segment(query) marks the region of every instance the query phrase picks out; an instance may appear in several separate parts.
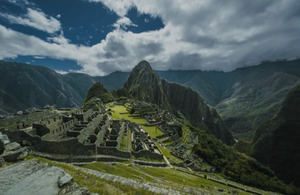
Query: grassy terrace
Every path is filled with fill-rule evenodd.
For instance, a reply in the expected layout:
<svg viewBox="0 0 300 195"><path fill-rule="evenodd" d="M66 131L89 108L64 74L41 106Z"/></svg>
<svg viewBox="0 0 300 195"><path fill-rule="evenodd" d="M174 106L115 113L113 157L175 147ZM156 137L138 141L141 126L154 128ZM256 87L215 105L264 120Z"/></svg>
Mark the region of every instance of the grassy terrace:
<svg viewBox="0 0 300 195"><path fill-rule="evenodd" d="M148 132L151 137L154 138L158 136L163 134L163 132L155 126L143 126L148 123L147 122L147 121L141 118L134 117L129 114L126 109L125 106L117 105L113 106L109 108L112 110L112 117L117 120L121 120L123 119L131 121L136 123L140 125L142 125L143 129Z"/></svg>
<svg viewBox="0 0 300 195"><path fill-rule="evenodd" d="M136 123L140 125L142 125L143 129L148 132L151 138L154 138L158 136L163 134L163 133L160 129L155 126L145 126L143 125L147 123L147 121L141 118L133 117L128 113L125 106L117 105L113 106L109 106L112 111L112 116L113 118L118 120L125 119ZM181 162L182 162L182 160L176 157L171 154L169 149L164 147L157 143L156 144L163 154L170 160L176 163ZM121 143L122 149L123 147ZM122 142L123 144L123 139ZM125 144L125 139L124 142Z"/></svg>
<svg viewBox="0 0 300 195"><path fill-rule="evenodd" d="M168 158L171 162L178 163L182 162L182 160L176 157L171 154L169 149L160 145L161 144L156 144L157 146L163 154L164 156Z"/></svg>
<svg viewBox="0 0 300 195"><path fill-rule="evenodd" d="M174 169L166 168L162 168L146 167L138 165L134 165L122 163L115 163L113 164L101 162L96 162L83 165L82 167L99 171L103 173L107 173L115 175L132 179L141 182L146 182L144 181L155 183L158 185L163 186L163 188L169 188L177 190L182 191L184 187L202 188L207 190L214 194L218 192L218 189L223 189L226 191L231 191L235 190L239 194L249 194L244 192L225 185L220 184L209 180L186 173ZM152 194L154 193L145 190L132 188L131 186L123 185L119 183L105 180L76 169L71 165L65 163L61 163L53 161L38 157L30 156L26 158L29 159L35 158L43 162L62 168L72 176L75 182L79 184L79 186L83 187L87 187L91 192L102 194L131 194L129 195L138 194Z"/></svg>

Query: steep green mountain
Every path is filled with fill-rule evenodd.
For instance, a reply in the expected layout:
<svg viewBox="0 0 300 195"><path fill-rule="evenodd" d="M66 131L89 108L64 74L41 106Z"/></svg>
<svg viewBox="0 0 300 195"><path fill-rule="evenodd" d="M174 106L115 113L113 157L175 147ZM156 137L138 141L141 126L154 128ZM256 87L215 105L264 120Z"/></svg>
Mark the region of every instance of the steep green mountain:
<svg viewBox="0 0 300 195"><path fill-rule="evenodd" d="M134 68L123 88L116 94L125 95L143 101L149 102L158 105L163 108L173 111L174 113L179 112L183 113L190 122L196 126L213 134L225 143L230 144L234 143L232 135L225 127L221 119L215 110L207 105L206 104L196 91L175 83L170 83L165 80L160 79L157 73L153 71L149 63L145 61L142 61Z"/></svg>
<svg viewBox="0 0 300 195"><path fill-rule="evenodd" d="M188 86L197 91L204 100L209 104L215 107L222 117L227 127L232 131L236 133L254 131L262 123L271 118L272 114L278 110L279 106L290 89L300 82L300 60L296 60L269 62L264 62L260 65L237 69L231 72L205 71L196 70L194 71L162 71L158 72L161 77L173 82L179 83Z"/></svg>
<svg viewBox="0 0 300 195"><path fill-rule="evenodd" d="M230 89L231 96L221 101L216 107L225 121L227 126L234 132L242 132L254 130L261 124L272 117L275 112L278 111L279 107L283 100L286 95L293 86L300 81L298 77L285 73L280 72L276 72L261 78L253 79L253 81L236 82L234 86Z"/></svg>
<svg viewBox="0 0 300 195"><path fill-rule="evenodd" d="M226 73L218 71L211 71L191 70L171 70L167 71L158 71L159 76L162 78L166 79L168 81L177 83L190 87L198 92L205 101L209 104L213 106L217 105L222 99L222 95L226 88L227 88L227 84L226 81L229 81L224 77L226 77Z"/></svg>
<svg viewBox="0 0 300 195"><path fill-rule="evenodd" d="M105 85L108 90L116 89L121 87L127 78L129 73L115 72L104 77L92 77L88 75L80 73L71 73L63 75L56 73L56 72L45 67L37 66L33 66L28 64L0 61L0 113L6 113L15 112L33 107L42 107L46 105L55 105L59 107L79 107L83 102L89 88L92 84L99 81Z"/></svg>
<svg viewBox="0 0 300 195"><path fill-rule="evenodd" d="M113 97L110 92L105 89L103 85L99 82L97 82L92 85L88 91L85 101L86 102L93 98L98 98L102 100L105 103L109 102L113 100Z"/></svg>
<svg viewBox="0 0 300 195"><path fill-rule="evenodd" d="M262 125L257 129L253 143L253 156L262 162L270 166L277 174L281 178L290 183L300 186L300 165L299 161L300 157L300 91L300 85L298 85L290 92L285 100L281 106L280 110L273 118Z"/></svg>
<svg viewBox="0 0 300 195"><path fill-rule="evenodd" d="M113 97L111 93L105 89L103 85L99 82L95 82L89 89L88 92L83 104L83 108L86 110L90 109L97 110L103 110L100 108L103 108L103 103L107 103L113 101Z"/></svg>
<svg viewBox="0 0 300 195"><path fill-rule="evenodd" d="M25 64L13 63L9 63L1 61L0 62L0 112L14 112L18 110L23 110L27 108L36 106L36 107L55 104L61 107L72 107L80 105L81 101L81 94L74 90L71 85L64 81L63 76L47 68L36 66L30 66Z"/></svg>

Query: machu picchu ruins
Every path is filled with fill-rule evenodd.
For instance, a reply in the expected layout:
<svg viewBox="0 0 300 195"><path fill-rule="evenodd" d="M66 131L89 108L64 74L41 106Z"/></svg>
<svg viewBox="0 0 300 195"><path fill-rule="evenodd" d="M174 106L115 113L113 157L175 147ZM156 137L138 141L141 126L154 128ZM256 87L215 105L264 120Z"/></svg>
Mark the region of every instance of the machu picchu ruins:
<svg viewBox="0 0 300 195"><path fill-rule="evenodd" d="M52 111L48 110L41 111L41 117L36 120L33 119L29 124L28 121L19 123L13 128L2 129L3 132L10 136L14 135L14 141L16 141L30 147L33 151L40 154L51 155L61 154L66 156L65 161L92 161L100 157L96 157L99 155L105 155L113 157L117 157L126 159L130 159L131 155L141 159L141 157L160 160L163 159L161 152L156 146L147 132L141 126L126 120L114 120L110 114L105 113L105 110L95 111L91 109L87 110L81 109L53 109ZM126 147L121 147L122 141L126 135ZM80 156L84 157L83 160ZM32 113L28 113L30 116Z"/></svg>
<svg viewBox="0 0 300 195"><path fill-rule="evenodd" d="M109 92L101 83L97 82L90 87L81 107L61 108L51 105L23 110L0 117L0 182L0 189L8 194L18 192L23 189L34 194L40 193L39 189L28 189L28 183L38 177L44 178L47 182L34 183L34 186L45 186L47 192L57 194L91 194L95 192L107 194L121 194L129 189L129 194L221 194L225 193L234 194L265 194L268 189L262 186L259 179L266 178L275 183L281 183L271 170L249 157L234 150L232 145L233 139L216 110L206 104L196 92L189 88L162 80L146 61L142 61L133 70L123 88ZM244 177L240 178L240 167L252 179L258 176L258 180L250 180ZM6 183L4 174L12 175ZM14 172L19 171L19 176ZM88 189L82 187L88 185Z"/></svg>

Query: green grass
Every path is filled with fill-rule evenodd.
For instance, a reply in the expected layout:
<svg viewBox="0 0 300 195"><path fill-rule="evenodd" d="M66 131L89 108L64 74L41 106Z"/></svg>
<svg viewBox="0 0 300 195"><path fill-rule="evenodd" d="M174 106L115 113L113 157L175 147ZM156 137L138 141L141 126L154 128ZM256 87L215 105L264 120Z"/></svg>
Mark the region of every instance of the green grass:
<svg viewBox="0 0 300 195"><path fill-rule="evenodd" d="M94 162L96 163L91 163L83 165L84 168L87 168L95 170L102 172L120 176L124 177L129 178L140 181L144 181L155 182L152 178L138 171L134 168L128 165L125 165L121 163L116 163L113 165L101 162Z"/></svg>
<svg viewBox="0 0 300 195"><path fill-rule="evenodd" d="M196 176L173 169L169 168L163 168L147 167L138 165L134 166L122 163L116 163L112 164L101 162L95 162L83 165L82 167L110 174L132 179L141 182L145 182L145 181L164 185L167 188L176 189L174 190L182 191L184 187L204 188L211 192L216 192L216 189L220 188L229 191L235 190L234 188L221 184ZM87 187L91 192L108 195L117 194L124 194L133 195L138 194L145 195L152 194L154 193L145 190L139 189L135 189L129 186L123 185L119 183L105 180L76 169L72 166L65 163L61 163L53 161L38 157L29 156L25 159L38 159L42 162L62 168L72 176L74 180L79 186L83 187ZM248 193L238 190L236 190L239 194L248 194ZM181 168L183 171L190 172L187 169Z"/></svg>
<svg viewBox="0 0 300 195"><path fill-rule="evenodd" d="M75 168L71 166L66 164L53 161L38 157L30 156L29 156L25 159L39 159L41 162L51 164L49 165L54 165L63 169L72 176L74 180L80 187L84 187L88 188L90 192L106 195L116 195L121 194L130 195L141 194L150 195L154 193L141 189L136 189L132 187L118 183L119 182L108 181L84 172L76 169ZM118 168L117 172L121 172L122 168Z"/></svg>
<svg viewBox="0 0 300 195"><path fill-rule="evenodd" d="M95 170L102 172L120 176L136 180L141 182L146 181L165 185L171 189L182 190L183 187L190 187L212 189L215 187L224 189L229 190L233 190L233 188L199 177L173 169L167 168L157 168L141 166L139 165L135 166L131 166L125 165L121 163L109 164L101 162L92 163L83 165L83 167ZM240 194L246 194L245 192Z"/></svg>
<svg viewBox="0 0 300 195"><path fill-rule="evenodd" d="M166 162L162 159L160 160L158 159L152 159L144 157L138 157L137 160L147 161L154 162Z"/></svg>
<svg viewBox="0 0 300 195"><path fill-rule="evenodd" d="M111 106L110 108L112 111L112 115L113 119L117 120L121 120L123 119L131 121L136 123L140 125L146 124L148 122L141 118L137 118L130 116L130 115L127 111L125 107L120 105L113 105L115 106Z"/></svg>
<svg viewBox="0 0 300 195"><path fill-rule="evenodd" d="M0 125L0 128L9 128L17 126L17 124L10 124L6 125Z"/></svg>
<svg viewBox="0 0 300 195"><path fill-rule="evenodd" d="M188 138L191 132L190 128L186 125L184 124L182 127L182 140L184 144L187 144L188 142Z"/></svg>
<svg viewBox="0 0 300 195"><path fill-rule="evenodd" d="M150 175L161 179L160 183L165 183L172 188L179 190L187 186L191 187L200 188L211 189L210 192L213 189L218 188L224 189L228 191L229 190L234 190L234 188L205 179L197 176L182 172L174 169L166 168L158 168L150 167L138 166L139 169ZM248 193L237 190L240 194L248 194Z"/></svg>
<svg viewBox="0 0 300 195"><path fill-rule="evenodd" d="M233 136L239 140L240 140L247 143L251 143L255 135L255 131L248 131L246 132L237 133L235 132L234 131Z"/></svg>
<svg viewBox="0 0 300 195"><path fill-rule="evenodd" d="M147 124L147 121L141 118L133 117L128 113L125 106L117 105L113 106L112 106L109 108L113 111L112 114L113 119L120 120L124 119L138 124L142 126L145 131L149 133L150 137L154 138L158 136L163 134L163 132L155 126L144 126L144 124Z"/></svg>
<svg viewBox="0 0 300 195"><path fill-rule="evenodd" d="M162 135L163 133L160 129L155 126L143 126L143 129L149 134L151 138L156 138L158 136Z"/></svg>
<svg viewBox="0 0 300 195"><path fill-rule="evenodd" d="M178 163L182 162L182 160L178 158L171 154L169 149L164 147L159 144L156 144L157 146L163 154L163 155L169 159L169 160L173 162Z"/></svg>
<svg viewBox="0 0 300 195"><path fill-rule="evenodd" d="M128 140L127 135L124 135L122 138L122 140L120 146L120 150L127 151L128 151L127 140Z"/></svg>

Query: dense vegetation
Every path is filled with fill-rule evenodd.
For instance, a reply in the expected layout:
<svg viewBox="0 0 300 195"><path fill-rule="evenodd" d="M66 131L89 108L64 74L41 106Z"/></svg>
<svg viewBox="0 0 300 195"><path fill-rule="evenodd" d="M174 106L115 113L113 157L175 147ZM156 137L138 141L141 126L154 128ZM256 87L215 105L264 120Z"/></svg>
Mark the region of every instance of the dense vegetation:
<svg viewBox="0 0 300 195"><path fill-rule="evenodd" d="M210 164L216 167L216 171L233 180L244 184L268 190L277 191L290 194L296 193L296 189L292 186L288 186L278 179L274 174L269 168L264 166L258 162L254 159L243 154L237 152L231 147L222 144L219 140L212 136L204 132L198 130L198 135L199 143L194 146L193 152Z"/></svg>
<svg viewBox="0 0 300 195"><path fill-rule="evenodd" d="M93 84L88 91L85 101L86 102L90 100L92 98L98 98L102 100L105 103L111 102L113 99L113 97L111 93L105 89L103 85L99 82L98 82L94 84Z"/></svg>
<svg viewBox="0 0 300 195"><path fill-rule="evenodd" d="M279 112L274 116L274 118L260 126L256 133L255 138L253 144L253 156L262 162L268 165L275 171L278 176L287 182L295 185L300 186L300 165L299 161L300 157L300 91L300 84L289 93L289 94L283 103L281 108Z"/></svg>

